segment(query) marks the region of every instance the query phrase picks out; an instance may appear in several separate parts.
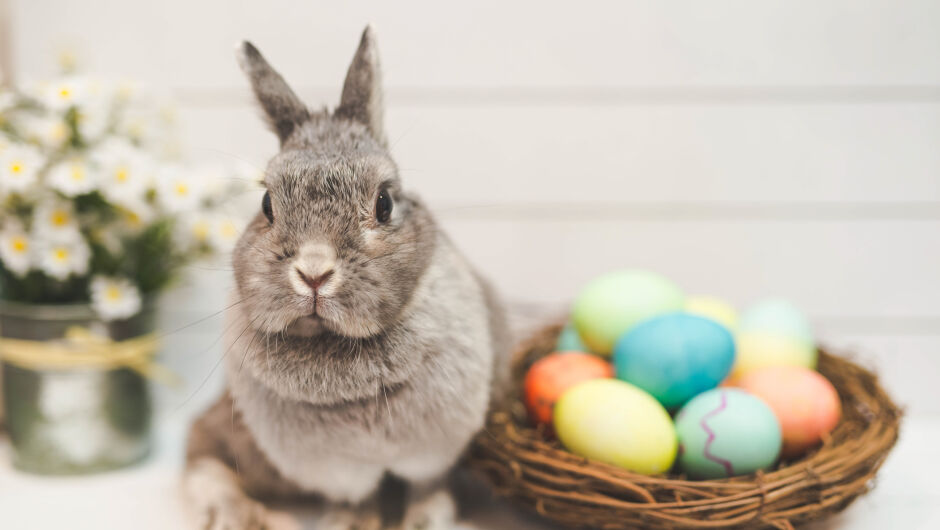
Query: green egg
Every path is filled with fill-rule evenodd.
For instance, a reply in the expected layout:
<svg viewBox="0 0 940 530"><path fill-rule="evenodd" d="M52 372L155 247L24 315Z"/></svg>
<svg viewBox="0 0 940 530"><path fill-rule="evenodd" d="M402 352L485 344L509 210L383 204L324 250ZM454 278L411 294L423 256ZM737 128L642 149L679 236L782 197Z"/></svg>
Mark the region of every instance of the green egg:
<svg viewBox="0 0 940 530"><path fill-rule="evenodd" d="M685 301L682 291L672 282L661 275L646 270L620 270L603 275L593 280L582 290L573 307L572 320L582 339L591 352L609 356L617 339L639 322L658 315L681 310Z"/></svg>
<svg viewBox="0 0 940 530"><path fill-rule="evenodd" d="M739 320L738 329L744 332L784 336L810 344L814 343L813 333L808 319L804 313L793 303L783 299L775 298L769 298L755 304L742 313Z"/></svg>

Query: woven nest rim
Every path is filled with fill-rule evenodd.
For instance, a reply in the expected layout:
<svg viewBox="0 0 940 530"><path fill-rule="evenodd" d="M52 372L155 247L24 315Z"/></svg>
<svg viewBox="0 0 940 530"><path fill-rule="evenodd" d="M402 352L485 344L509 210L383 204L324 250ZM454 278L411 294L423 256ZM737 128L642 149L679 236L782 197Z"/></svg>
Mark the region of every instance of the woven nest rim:
<svg viewBox="0 0 940 530"><path fill-rule="evenodd" d="M696 481L674 474L663 476L646 476L574 455L546 436L544 429L531 426L521 396L522 379L533 362L552 351L562 326L558 323L541 329L515 351L512 363L513 391L490 412L485 430L473 442L466 461L492 484L497 494L530 508L546 518L571 527L616 528L708 528L753 527L785 528L837 514L870 488L875 475L897 440L902 412L885 392L874 373L844 358L819 350L818 370L832 382L840 394L843 412L840 422L819 448L796 460L779 463L773 470L718 480Z"/></svg>

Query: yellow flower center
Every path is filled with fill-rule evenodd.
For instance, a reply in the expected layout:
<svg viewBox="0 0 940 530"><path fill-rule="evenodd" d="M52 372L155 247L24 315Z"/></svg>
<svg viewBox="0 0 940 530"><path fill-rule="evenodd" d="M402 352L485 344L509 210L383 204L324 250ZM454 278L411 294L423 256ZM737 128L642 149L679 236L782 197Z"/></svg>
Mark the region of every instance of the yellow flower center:
<svg viewBox="0 0 940 530"><path fill-rule="evenodd" d="M187 195L189 191L189 188L187 184L181 182L176 184L176 186L175 190L178 195L183 196Z"/></svg>
<svg viewBox="0 0 940 530"><path fill-rule="evenodd" d="M128 223L133 226L139 226L141 221L140 217L137 213L130 211L125 211L125 218Z"/></svg>
<svg viewBox="0 0 940 530"><path fill-rule="evenodd" d="M69 256L69 251L65 248L58 248L54 250L54 259L61 262L63 261L67 261Z"/></svg>
<svg viewBox="0 0 940 530"><path fill-rule="evenodd" d="M119 167L115 172L115 179L119 182L125 182L128 177L128 171L126 167Z"/></svg>
<svg viewBox="0 0 940 530"><path fill-rule="evenodd" d="M18 253L25 253L28 249L28 243L26 239L19 236L15 236L11 242L13 250Z"/></svg>
<svg viewBox="0 0 940 530"><path fill-rule="evenodd" d="M59 97L64 100L68 100L71 96L72 95L71 90L67 87L61 87L58 92Z"/></svg>
<svg viewBox="0 0 940 530"><path fill-rule="evenodd" d="M67 128L62 122L55 124L51 133L51 136L54 141L61 141L65 139L67 135Z"/></svg>
<svg viewBox="0 0 940 530"><path fill-rule="evenodd" d="M207 239L209 234L209 224L205 221L199 221L193 225L193 234L198 240L203 241Z"/></svg>
<svg viewBox="0 0 940 530"><path fill-rule="evenodd" d="M142 137L145 129L145 124L139 121L134 121L128 125L128 134L133 137L138 138Z"/></svg>
<svg viewBox="0 0 940 530"><path fill-rule="evenodd" d="M79 182L85 180L85 170L81 165L77 164L72 164L70 173L72 180Z"/></svg>
<svg viewBox="0 0 940 530"><path fill-rule="evenodd" d="M10 165L10 170L13 174L17 174L21 173L24 169L22 162L17 161L13 161Z"/></svg>
<svg viewBox="0 0 940 530"><path fill-rule="evenodd" d="M112 285L108 286L105 292L105 296L108 300L113 302L119 300L122 295L121 290L116 286Z"/></svg>
<svg viewBox="0 0 940 530"><path fill-rule="evenodd" d="M70 219L68 212L61 210L57 210L52 213L51 218L52 224L58 227L62 227L68 224Z"/></svg>
<svg viewBox="0 0 940 530"><path fill-rule="evenodd" d="M223 237L227 239L231 239L235 237L237 232L235 225L231 222L224 222L220 228L220 231Z"/></svg>

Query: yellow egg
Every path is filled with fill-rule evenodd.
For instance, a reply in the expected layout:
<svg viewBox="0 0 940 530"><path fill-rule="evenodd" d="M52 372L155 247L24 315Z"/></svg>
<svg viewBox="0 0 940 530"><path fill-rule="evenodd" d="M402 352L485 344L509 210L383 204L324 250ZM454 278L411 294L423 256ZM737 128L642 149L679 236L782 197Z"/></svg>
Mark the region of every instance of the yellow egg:
<svg viewBox="0 0 940 530"><path fill-rule="evenodd" d="M796 338L762 332L746 332L736 334L736 360L730 376L730 381L736 381L745 375L758 369L773 366L797 366L811 369L815 369L817 360L817 352L815 347L812 343Z"/></svg>
<svg viewBox="0 0 940 530"><path fill-rule="evenodd" d="M686 299L684 310L689 313L711 319L721 324L730 330L735 330L737 325L737 313L733 306L726 302L718 298L707 296L691 296Z"/></svg>
<svg viewBox="0 0 940 530"><path fill-rule="evenodd" d="M669 471L676 457L677 439L673 423L665 409L649 394L629 383L612 379L596 379L581 383L567 390L556 403L554 411L554 426L558 438L569 451L584 457L618 466L641 474L657 474Z"/></svg>

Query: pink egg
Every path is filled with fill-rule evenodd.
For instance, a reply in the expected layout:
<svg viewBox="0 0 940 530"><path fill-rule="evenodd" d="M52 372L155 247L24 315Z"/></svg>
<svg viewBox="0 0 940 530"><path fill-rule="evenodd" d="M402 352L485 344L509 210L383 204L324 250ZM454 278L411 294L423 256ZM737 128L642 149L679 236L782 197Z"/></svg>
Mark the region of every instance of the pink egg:
<svg viewBox="0 0 940 530"><path fill-rule="evenodd" d="M798 456L819 443L823 437L833 430L838 422L841 414L841 405L837 391L827 379L815 371L803 367L787 366L779 366L759 369L738 380L737 385L764 400L775 413L781 425L783 438L782 456L790 457Z"/></svg>

